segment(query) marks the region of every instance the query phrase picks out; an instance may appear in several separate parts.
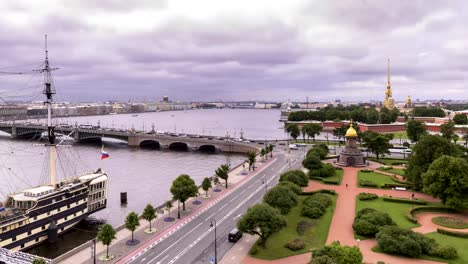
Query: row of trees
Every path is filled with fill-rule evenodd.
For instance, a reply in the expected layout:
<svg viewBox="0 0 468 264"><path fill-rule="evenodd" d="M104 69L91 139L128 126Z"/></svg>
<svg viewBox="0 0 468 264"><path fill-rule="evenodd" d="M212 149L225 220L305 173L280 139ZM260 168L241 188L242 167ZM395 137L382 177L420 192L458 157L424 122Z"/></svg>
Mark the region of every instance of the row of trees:
<svg viewBox="0 0 468 264"><path fill-rule="evenodd" d="M445 117L445 113L441 108L437 107L415 107L412 111L412 116L417 117Z"/></svg>
<svg viewBox="0 0 468 264"><path fill-rule="evenodd" d="M398 109L389 109L384 107L377 111L376 107L371 107L367 108L363 106L357 106L339 106L335 107L331 106L320 109L316 111L299 111L291 112L288 117L288 121L296 121L313 120L320 121L333 120L331 121L340 120L348 120L352 119L359 122L370 124L378 124L376 123L386 124L394 122L400 113L399 113Z"/></svg>

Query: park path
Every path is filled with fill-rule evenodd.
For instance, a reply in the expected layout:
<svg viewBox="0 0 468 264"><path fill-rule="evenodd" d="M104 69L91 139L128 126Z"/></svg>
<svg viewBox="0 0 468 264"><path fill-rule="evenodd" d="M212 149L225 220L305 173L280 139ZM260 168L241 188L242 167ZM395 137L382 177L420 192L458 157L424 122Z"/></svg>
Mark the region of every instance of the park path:
<svg viewBox="0 0 468 264"><path fill-rule="evenodd" d="M444 227L442 227L432 222L432 217L442 216L456 218L468 222L468 214L462 214L464 215L456 214L445 213L429 212L423 212L416 214L416 218L418 222L421 226L412 229L413 231L423 233L427 233L436 232L438 227L447 230L459 232L468 232L468 228L464 229L456 229Z"/></svg>
<svg viewBox="0 0 468 264"><path fill-rule="evenodd" d="M356 197L359 193L364 192L373 193L383 197L384 195L401 198L411 198L413 193L408 191L387 190L370 188L362 188L358 187L358 172L361 168L356 168L344 167L343 177L341 185L328 185L313 181L310 181L308 186L303 189L305 191L313 191L323 189L335 190L338 194L335 210L332 220L327 240L327 245L337 240L342 244L350 246L358 246L357 242L354 238L354 234L352 226L355 215ZM360 242L359 246L363 255L364 263L376 263L379 261L383 261L388 264L410 263L413 264L433 264L438 262L417 259L413 259L374 252L371 249L377 245L376 239L367 239ZM241 264L263 264L270 263L279 264L302 263L306 264L310 261L311 257L310 253L303 254L272 261L262 260L246 256ZM437 199L422 193L414 193L414 198L437 202ZM378 166L372 164L371 168Z"/></svg>

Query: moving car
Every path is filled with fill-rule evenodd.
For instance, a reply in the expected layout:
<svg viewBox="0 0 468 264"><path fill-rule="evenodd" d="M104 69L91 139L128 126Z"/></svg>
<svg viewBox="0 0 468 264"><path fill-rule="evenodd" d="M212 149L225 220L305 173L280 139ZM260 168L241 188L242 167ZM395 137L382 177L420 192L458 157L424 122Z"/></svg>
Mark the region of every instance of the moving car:
<svg viewBox="0 0 468 264"><path fill-rule="evenodd" d="M242 232L240 231L236 228L232 229L228 235L228 241L230 242L234 242L234 243L238 241L242 236Z"/></svg>

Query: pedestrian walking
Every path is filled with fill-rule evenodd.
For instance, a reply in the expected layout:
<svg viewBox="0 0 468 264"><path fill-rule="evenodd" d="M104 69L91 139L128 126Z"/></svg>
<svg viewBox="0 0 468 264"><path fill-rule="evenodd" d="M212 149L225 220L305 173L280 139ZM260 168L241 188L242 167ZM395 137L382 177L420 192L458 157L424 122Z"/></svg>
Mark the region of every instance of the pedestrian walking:
<svg viewBox="0 0 468 264"><path fill-rule="evenodd" d="M346 186L346 189L348 189L348 184L344 185Z"/></svg>
<svg viewBox="0 0 468 264"><path fill-rule="evenodd" d="M413 192L412 194L412 199L416 198L415 197L415 194Z"/></svg>

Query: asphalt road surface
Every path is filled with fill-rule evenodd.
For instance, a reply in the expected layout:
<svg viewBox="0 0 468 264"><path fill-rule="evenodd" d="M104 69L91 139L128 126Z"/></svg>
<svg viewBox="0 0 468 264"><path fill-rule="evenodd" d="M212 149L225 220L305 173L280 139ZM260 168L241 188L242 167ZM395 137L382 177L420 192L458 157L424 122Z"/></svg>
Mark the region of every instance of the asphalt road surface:
<svg viewBox="0 0 468 264"><path fill-rule="evenodd" d="M301 152L292 152L289 154L283 153L279 153L274 156L275 161L269 166L256 175L249 179L242 185L196 218L167 237L154 247L143 253L130 263L145 263L152 264L175 263L186 264L190 263L197 264L205 264L210 263L210 259L215 255L214 228L210 228L210 220L214 218L217 222L216 236L218 263L234 244L228 241L228 233L235 227L238 220L242 214L246 212L247 208L261 201L263 196L267 190L278 182L279 175L290 168L298 168L302 160L302 156Z"/></svg>

